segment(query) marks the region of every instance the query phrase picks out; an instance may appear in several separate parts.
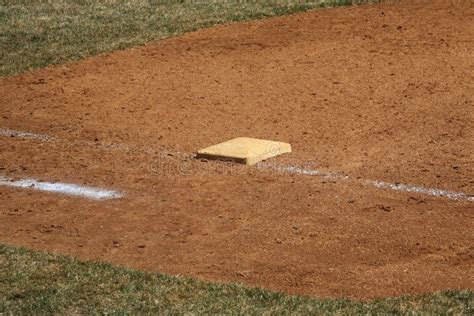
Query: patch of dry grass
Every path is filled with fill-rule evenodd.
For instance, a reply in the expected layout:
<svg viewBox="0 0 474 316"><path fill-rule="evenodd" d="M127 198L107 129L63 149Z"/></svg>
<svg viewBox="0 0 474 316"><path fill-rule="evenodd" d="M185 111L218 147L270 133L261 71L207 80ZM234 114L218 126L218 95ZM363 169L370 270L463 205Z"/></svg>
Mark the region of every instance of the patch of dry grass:
<svg viewBox="0 0 474 316"><path fill-rule="evenodd" d="M292 13L323 7L346 5L359 2L354 0L331 0L295 1L273 0L251 1L225 0L217 1L195 1L137 0L133 1L117 0L0 0L0 76L8 76L32 69L82 58L104 52L118 50L145 43L151 40L164 38L222 23L247 20Z"/></svg>
<svg viewBox="0 0 474 316"><path fill-rule="evenodd" d="M439 292L425 295L383 299L365 302L356 302L345 299L323 300L302 296L292 296L256 288L250 288L235 284L215 284L188 278L173 277L157 273L141 272L100 263L82 262L72 258L0 245L0 314L94 314L117 313L136 314L165 312L175 314L212 314L216 313L223 314L335 314L461 314L472 315L474 311L474 292L468 290Z"/></svg>

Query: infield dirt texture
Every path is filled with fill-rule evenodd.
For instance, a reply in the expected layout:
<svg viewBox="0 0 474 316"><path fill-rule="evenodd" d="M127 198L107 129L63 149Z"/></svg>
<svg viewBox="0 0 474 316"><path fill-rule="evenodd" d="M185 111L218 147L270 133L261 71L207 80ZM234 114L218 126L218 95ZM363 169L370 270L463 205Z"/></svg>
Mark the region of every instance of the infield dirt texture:
<svg viewBox="0 0 474 316"><path fill-rule="evenodd" d="M221 281L235 281L255 286L313 296L366 298L433 291L450 288L474 288L474 202L382 189L363 184L366 179L474 194L473 28L474 12L472 1L407 1L394 4L379 4L322 10L246 23L229 24L142 46L7 78L0 79L0 128L48 135L61 141L18 137L0 137L0 173L6 177L68 182L123 191L125 197L102 202L37 191L0 187L0 242L51 251L135 268ZM290 142L294 153L267 162L304 167L350 176L349 180L286 173L224 163L193 160L195 150L241 136Z"/></svg>

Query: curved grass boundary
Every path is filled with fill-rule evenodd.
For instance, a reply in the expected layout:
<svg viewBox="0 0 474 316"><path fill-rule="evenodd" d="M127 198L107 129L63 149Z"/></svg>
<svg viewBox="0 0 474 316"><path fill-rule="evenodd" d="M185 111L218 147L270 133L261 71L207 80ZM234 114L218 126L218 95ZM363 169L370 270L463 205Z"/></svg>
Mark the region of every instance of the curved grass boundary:
<svg viewBox="0 0 474 316"><path fill-rule="evenodd" d="M343 299L322 300L303 296L294 296L256 288L250 288L236 284L218 284L201 281L195 279L169 276L158 273L144 272L118 267L103 263L83 262L70 257L33 251L4 245L0 245L0 314L28 314L59 313L64 314L119 313L154 313L158 312L175 313L276 314L316 314L329 313L352 314L474 314L474 292L469 290L437 292L432 294L391 298L360 302Z"/></svg>
<svg viewBox="0 0 474 316"><path fill-rule="evenodd" d="M348 5L354 3L379 2L376 0L312 0L308 1L292 0L277 0L243 1L234 0L218 1L136 0L132 1L118 0L56 0L52 1L36 0L0 0L0 76L10 76L29 70L107 52L143 44L152 40L165 38L202 28L228 22L249 20L298 12L324 7Z"/></svg>

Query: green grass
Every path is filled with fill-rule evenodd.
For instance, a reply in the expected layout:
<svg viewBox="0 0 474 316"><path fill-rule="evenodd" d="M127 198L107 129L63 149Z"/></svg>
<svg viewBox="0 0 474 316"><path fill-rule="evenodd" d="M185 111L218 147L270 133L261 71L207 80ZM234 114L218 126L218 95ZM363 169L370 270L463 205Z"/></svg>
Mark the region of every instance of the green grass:
<svg viewBox="0 0 474 316"><path fill-rule="evenodd" d="M282 0L240 1L233 0L205 1L136 0L132 1L118 0L0 0L0 76L10 76L32 69L74 60L104 52L118 50L145 43L154 39L160 39L226 22L247 20L298 12L321 7L344 5L370 0L338 0L286 1Z"/></svg>
<svg viewBox="0 0 474 316"><path fill-rule="evenodd" d="M0 245L0 314L83 313L135 313L139 312L204 313L287 314L291 313L304 314L338 313L345 314L365 314L369 313L402 314L474 314L474 292L468 290L439 292L433 294L376 300L365 302L354 302L346 299L324 300L301 296L293 296L256 288L250 288L235 284L213 284L189 278L175 277L154 273L136 271L101 263L83 262L64 256L32 251L8 246Z"/></svg>

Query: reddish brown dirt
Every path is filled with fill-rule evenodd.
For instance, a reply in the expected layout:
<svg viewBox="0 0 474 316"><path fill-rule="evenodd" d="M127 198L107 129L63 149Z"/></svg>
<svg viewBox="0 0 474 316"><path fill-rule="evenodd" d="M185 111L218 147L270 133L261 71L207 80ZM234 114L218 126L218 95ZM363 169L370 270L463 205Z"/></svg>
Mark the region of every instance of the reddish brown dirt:
<svg viewBox="0 0 474 316"><path fill-rule="evenodd" d="M249 168L230 169L230 164L197 162L177 155L160 157L142 149L147 148L188 152L241 135L291 142L294 152L288 157L298 163L311 161L326 169L356 177L408 183L474 193L473 42L474 9L470 1L415 2L340 8L213 28L136 48L0 80L0 127L49 134L70 142L48 142L0 137L0 173L7 176L66 181L123 190L127 195L123 199L99 202L52 194L0 187L0 240L5 243L59 252L87 259L97 259L131 267L222 281L236 281L255 286L323 297L347 296L361 298L424 292L450 288L474 288L474 240L473 203L363 187L356 181L329 181L323 178L281 174ZM136 146L129 151L107 150L93 144L118 143Z"/></svg>

